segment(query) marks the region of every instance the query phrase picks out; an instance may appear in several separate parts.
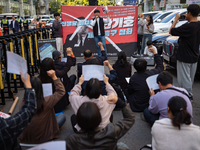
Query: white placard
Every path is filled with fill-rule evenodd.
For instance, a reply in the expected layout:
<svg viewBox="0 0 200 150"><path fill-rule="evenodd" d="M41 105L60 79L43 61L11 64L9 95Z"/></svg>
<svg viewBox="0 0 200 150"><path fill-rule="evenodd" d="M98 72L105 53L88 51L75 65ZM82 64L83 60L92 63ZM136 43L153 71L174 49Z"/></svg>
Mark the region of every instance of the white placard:
<svg viewBox="0 0 200 150"><path fill-rule="evenodd" d="M187 0L186 3L187 4L200 4L200 0Z"/></svg>
<svg viewBox="0 0 200 150"><path fill-rule="evenodd" d="M52 83L44 83L43 85L42 83L43 91L43 96L45 97L53 94Z"/></svg>
<svg viewBox="0 0 200 150"><path fill-rule="evenodd" d="M2 112L0 112L0 117L5 119L10 117L10 115Z"/></svg>
<svg viewBox="0 0 200 150"><path fill-rule="evenodd" d="M106 14L108 11L108 7L106 6L105 5L102 9L104 14Z"/></svg>
<svg viewBox="0 0 200 150"><path fill-rule="evenodd" d="M130 81L130 77L127 77L125 78L128 84Z"/></svg>
<svg viewBox="0 0 200 150"><path fill-rule="evenodd" d="M27 74L26 76L27 72L27 64L26 60L19 55L8 51L6 51L7 55L7 72L10 73L20 75L20 72L23 72L23 75L26 80Z"/></svg>
<svg viewBox="0 0 200 150"><path fill-rule="evenodd" d="M91 78L96 78L101 81L103 81L104 70L104 66L98 65L83 65L82 68L82 74L84 75L84 79L85 81L89 81Z"/></svg>
<svg viewBox="0 0 200 150"><path fill-rule="evenodd" d="M61 62L67 62L67 58L63 58L62 57Z"/></svg>
<svg viewBox="0 0 200 150"><path fill-rule="evenodd" d="M151 76L146 79L147 84L150 90L152 88L154 90L160 89L159 88L159 87L157 83L157 80L158 74Z"/></svg>
<svg viewBox="0 0 200 150"><path fill-rule="evenodd" d="M27 149L30 150L66 150L66 142L64 141L51 141L53 142L48 142L41 144L38 145L38 146L31 148Z"/></svg>

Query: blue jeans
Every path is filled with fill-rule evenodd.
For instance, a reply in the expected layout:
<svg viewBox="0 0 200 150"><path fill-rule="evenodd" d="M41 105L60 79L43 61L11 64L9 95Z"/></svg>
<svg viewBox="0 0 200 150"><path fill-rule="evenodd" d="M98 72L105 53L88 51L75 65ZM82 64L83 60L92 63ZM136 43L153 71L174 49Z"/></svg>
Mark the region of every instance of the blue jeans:
<svg viewBox="0 0 200 150"><path fill-rule="evenodd" d="M106 44L105 41L105 36L103 36L97 35L99 36L94 36L94 38L96 45L99 58L100 56L101 58L101 53L100 46L99 48L98 42L102 42L104 49L106 53L107 56Z"/></svg>
<svg viewBox="0 0 200 150"><path fill-rule="evenodd" d="M147 107L146 109L144 109L143 113L145 118L147 122L151 124L152 127L154 123L156 120L159 120L159 116L161 115L157 114L152 114Z"/></svg>
<svg viewBox="0 0 200 150"><path fill-rule="evenodd" d="M56 116L56 117L59 128L61 128L64 123L65 123L66 119L65 115L63 113Z"/></svg>
<svg viewBox="0 0 200 150"><path fill-rule="evenodd" d="M143 34L142 45L141 55L142 54L144 54L144 50L146 46L147 41L151 40L152 42L152 34Z"/></svg>

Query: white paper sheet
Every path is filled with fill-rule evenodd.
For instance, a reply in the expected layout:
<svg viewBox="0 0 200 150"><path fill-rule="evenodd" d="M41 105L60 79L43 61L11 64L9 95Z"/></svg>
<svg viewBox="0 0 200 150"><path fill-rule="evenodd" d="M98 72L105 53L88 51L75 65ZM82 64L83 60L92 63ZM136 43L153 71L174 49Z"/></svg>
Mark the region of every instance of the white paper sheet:
<svg viewBox="0 0 200 150"><path fill-rule="evenodd" d="M63 58L62 57L61 62L67 62L67 58Z"/></svg>
<svg viewBox="0 0 200 150"><path fill-rule="evenodd" d="M150 90L152 88L154 90L155 90L159 89L159 85L157 84L157 80L158 74L151 76L146 79L147 84Z"/></svg>
<svg viewBox="0 0 200 150"><path fill-rule="evenodd" d="M125 78L128 84L130 81L130 77L127 77Z"/></svg>
<svg viewBox="0 0 200 150"><path fill-rule="evenodd" d="M31 148L27 149L30 150L66 150L66 142L64 141L51 141L53 142L48 142L41 144L38 145L38 146Z"/></svg>
<svg viewBox="0 0 200 150"><path fill-rule="evenodd" d="M42 84L43 90L43 96L45 97L53 94L52 83L44 83L46 84Z"/></svg>
<svg viewBox="0 0 200 150"><path fill-rule="evenodd" d="M27 63L25 59L19 55L8 51L6 52L7 54L7 72L10 73L20 75L20 72L23 72L24 77L26 80L27 74L26 76L27 72Z"/></svg>
<svg viewBox="0 0 200 150"><path fill-rule="evenodd" d="M87 81L88 81L92 78L96 78L100 80L101 81L103 81L104 70L104 66L98 65L83 65L82 68L82 73L84 76L84 80Z"/></svg>
<svg viewBox="0 0 200 150"><path fill-rule="evenodd" d="M10 117L10 115L2 112L0 112L0 117L5 119Z"/></svg>

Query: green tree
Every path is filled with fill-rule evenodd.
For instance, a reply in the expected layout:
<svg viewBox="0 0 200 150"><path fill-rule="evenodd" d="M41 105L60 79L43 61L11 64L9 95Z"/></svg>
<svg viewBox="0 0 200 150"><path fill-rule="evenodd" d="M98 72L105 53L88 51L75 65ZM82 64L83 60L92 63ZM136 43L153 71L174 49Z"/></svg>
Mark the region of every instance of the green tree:
<svg viewBox="0 0 200 150"><path fill-rule="evenodd" d="M49 9L50 7L53 13L59 12L58 13L62 12L61 11L61 9L60 5L61 7L61 2L59 1L53 1L49 3Z"/></svg>

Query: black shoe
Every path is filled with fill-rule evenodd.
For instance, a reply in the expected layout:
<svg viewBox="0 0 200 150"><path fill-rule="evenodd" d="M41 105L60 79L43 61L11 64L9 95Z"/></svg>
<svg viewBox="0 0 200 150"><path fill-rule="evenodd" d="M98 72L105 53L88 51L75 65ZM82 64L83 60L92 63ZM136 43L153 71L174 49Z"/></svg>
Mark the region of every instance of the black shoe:
<svg viewBox="0 0 200 150"><path fill-rule="evenodd" d="M193 97L194 96L190 96L189 98L192 104L194 102Z"/></svg>

